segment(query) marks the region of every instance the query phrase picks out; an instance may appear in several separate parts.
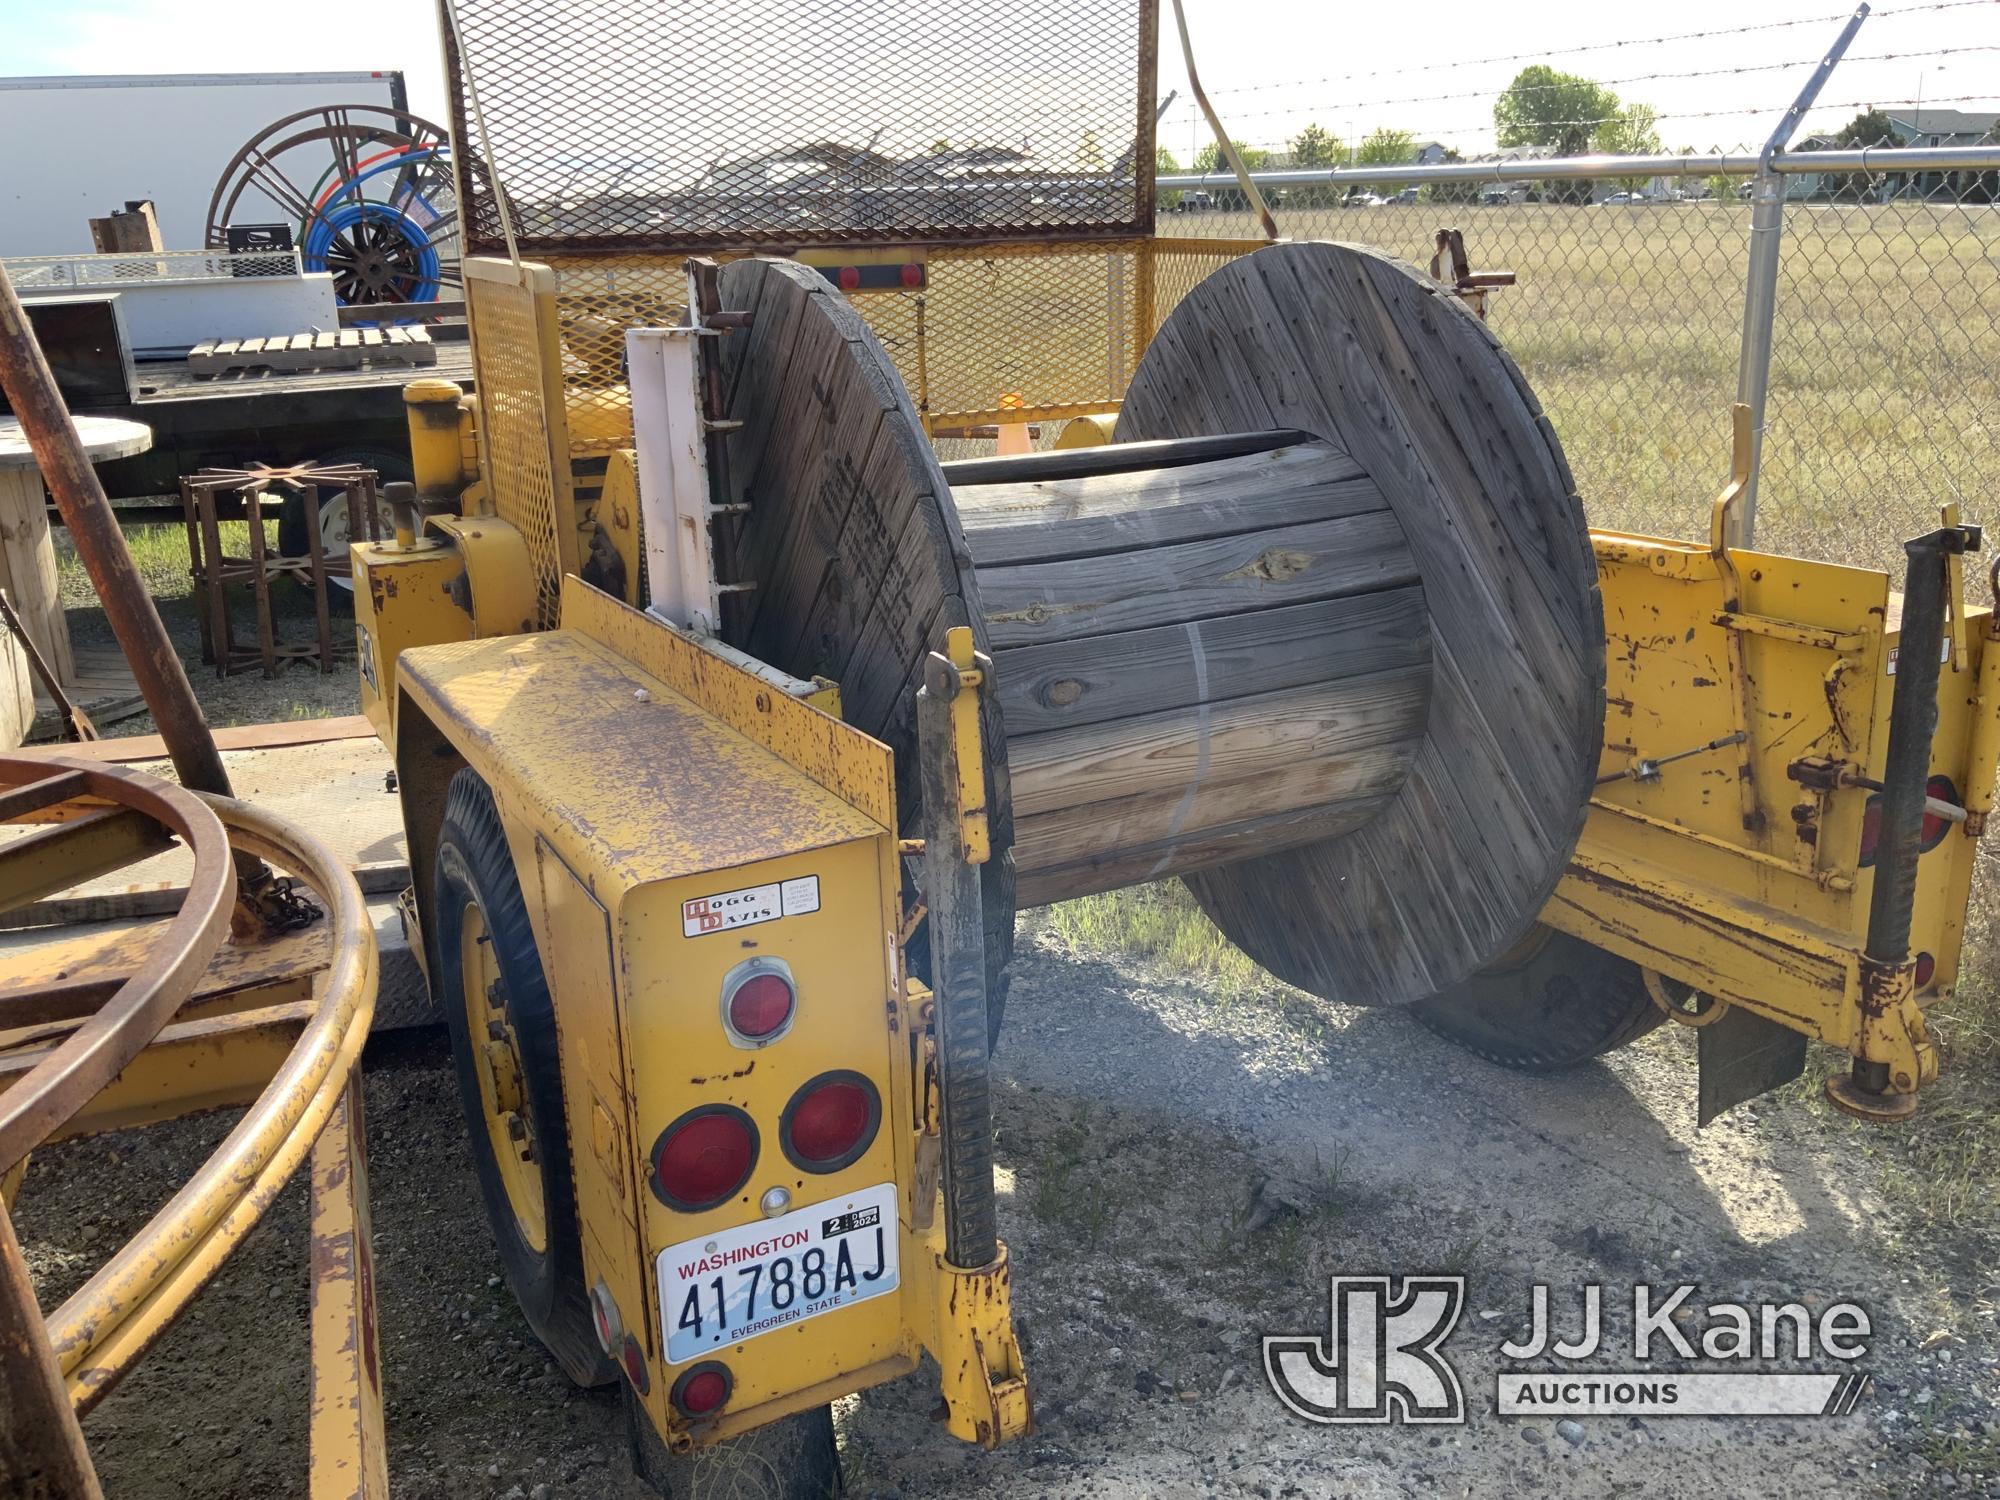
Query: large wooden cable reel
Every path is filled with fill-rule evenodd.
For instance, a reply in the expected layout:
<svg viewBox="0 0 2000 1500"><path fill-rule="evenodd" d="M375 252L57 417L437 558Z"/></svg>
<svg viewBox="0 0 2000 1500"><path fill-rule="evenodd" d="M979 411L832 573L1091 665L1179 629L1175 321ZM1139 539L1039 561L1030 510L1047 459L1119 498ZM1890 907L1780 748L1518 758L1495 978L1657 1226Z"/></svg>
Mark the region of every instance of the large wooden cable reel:
<svg viewBox="0 0 2000 1500"><path fill-rule="evenodd" d="M969 623L996 665L987 711L996 860L986 871L991 963L1004 965L1016 892L1028 904L1179 874L1230 939L1281 979L1354 1004L1408 1002L1446 990L1522 938L1563 873L1580 832L1603 734L1603 620L1586 526L1560 446L1518 370L1481 323L1437 282L1362 246L1304 242L1268 247L1216 271L1181 302L1154 338L1127 393L1113 448L941 467L887 357L854 311L815 271L782 261L740 260L722 272L724 306L752 311L751 327L724 340L733 498L749 503L731 538L737 572L757 585L731 626L734 642L789 671L839 680L847 719L896 751L904 827L917 826L914 695L920 661L952 624Z"/></svg>

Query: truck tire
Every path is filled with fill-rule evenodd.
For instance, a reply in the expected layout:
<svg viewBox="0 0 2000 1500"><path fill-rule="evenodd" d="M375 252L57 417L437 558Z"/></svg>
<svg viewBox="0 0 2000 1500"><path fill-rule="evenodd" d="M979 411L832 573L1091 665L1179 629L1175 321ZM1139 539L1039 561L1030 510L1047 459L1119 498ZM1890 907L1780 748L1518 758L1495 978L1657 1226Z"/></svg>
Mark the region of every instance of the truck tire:
<svg viewBox="0 0 2000 1500"><path fill-rule="evenodd" d="M666 1500L826 1500L841 1493L841 1472L831 1408L824 1406L767 1424L748 1433L681 1455L671 1453L627 1386L626 1408L634 1473Z"/></svg>
<svg viewBox="0 0 2000 1500"><path fill-rule="evenodd" d="M1568 935L1539 924L1521 944L1453 989L1411 1005L1411 1011L1426 1028L1491 1062L1525 1072L1552 1072L1571 1068L1640 1038L1668 1019L1647 993L1639 966Z"/></svg>
<svg viewBox="0 0 2000 1500"><path fill-rule="evenodd" d="M447 1020L476 1172L506 1280L531 1328L574 1381L589 1388L617 1379L617 1368L598 1345L585 1284L552 1002L512 858L489 786L470 767L459 770L449 785L436 853L431 970Z"/></svg>

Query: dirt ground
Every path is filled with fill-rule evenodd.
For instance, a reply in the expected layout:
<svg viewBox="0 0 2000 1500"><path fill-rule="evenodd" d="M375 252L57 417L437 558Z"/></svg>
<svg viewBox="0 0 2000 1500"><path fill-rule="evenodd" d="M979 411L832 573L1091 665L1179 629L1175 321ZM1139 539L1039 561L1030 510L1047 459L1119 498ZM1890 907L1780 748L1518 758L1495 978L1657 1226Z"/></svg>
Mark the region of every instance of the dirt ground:
<svg viewBox="0 0 2000 1500"><path fill-rule="evenodd" d="M880 1497L1573 1495L1722 1496L2000 1494L2000 1354L1992 1266L1979 1247L1912 1232L1883 1199L1898 1137L1853 1131L1814 1102L1806 1082L1695 1132L1690 1036L1672 1030L1562 1079L1529 1079L1487 1067L1393 1013L1216 999L1168 973L1069 952L1030 913L996 1068L1001 1230L1014 1252L1016 1310L1036 1391L1037 1435L993 1454L959 1446L932 1423L934 1371L843 1402L839 1413L849 1494ZM531 1338L503 1287L479 1207L441 1032L378 1037L367 1060L367 1111L393 1491L404 1500L634 1496L616 1394L574 1391ZM1698 1283L1699 1295L1861 1303L1872 1317L1871 1391L1848 1418L1514 1420L1492 1414L1498 1343L1524 1329L1530 1281L1552 1282L1559 1315L1573 1324L1577 1284L1603 1281L1609 1308L1634 1280ZM111 1495L123 1500L304 1494L307 1273L304 1188L296 1183L253 1241L86 1428ZM1467 1275L1467 1314L1448 1346L1469 1397L1465 1427L1314 1427L1287 1416L1261 1378L1259 1335L1325 1332L1328 1275L1424 1271ZM229 1122L209 1119L75 1144L36 1156L17 1213L22 1236L50 1306L162 1200Z"/></svg>

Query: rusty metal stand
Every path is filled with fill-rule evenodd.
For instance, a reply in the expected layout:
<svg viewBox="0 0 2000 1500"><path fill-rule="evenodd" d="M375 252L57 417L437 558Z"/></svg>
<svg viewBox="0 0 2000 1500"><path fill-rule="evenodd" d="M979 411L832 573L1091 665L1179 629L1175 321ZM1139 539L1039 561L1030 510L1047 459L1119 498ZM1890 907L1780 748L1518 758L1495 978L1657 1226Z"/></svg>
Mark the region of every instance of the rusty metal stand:
<svg viewBox="0 0 2000 1500"><path fill-rule="evenodd" d="M349 559L326 554L318 524L306 525L307 553L289 556L270 548L263 506L277 488L301 494L309 521L320 514L322 489L343 494L352 536L379 541L379 505L375 471L346 465L321 468L302 465L289 468L205 469L180 480L204 662L215 664L219 678L255 666L269 679L290 660L316 660L323 675L353 651L351 640L332 632L328 579L351 576ZM281 577L291 577L314 598L316 633L311 643L287 644L279 639L271 604L271 583ZM248 528L248 555L232 555L221 541L219 495L239 496ZM235 636L229 589L248 585L254 599L257 645L240 645Z"/></svg>

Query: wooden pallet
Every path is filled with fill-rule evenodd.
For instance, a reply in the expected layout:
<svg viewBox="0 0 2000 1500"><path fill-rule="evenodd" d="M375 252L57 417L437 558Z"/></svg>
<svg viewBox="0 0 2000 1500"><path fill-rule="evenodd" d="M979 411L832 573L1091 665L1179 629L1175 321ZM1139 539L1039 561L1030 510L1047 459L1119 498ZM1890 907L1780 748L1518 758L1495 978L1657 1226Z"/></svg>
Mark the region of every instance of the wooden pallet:
<svg viewBox="0 0 2000 1500"><path fill-rule="evenodd" d="M418 326L320 331L236 340L207 341L193 348L187 356L188 369L196 375L216 375L261 368L278 372L360 368L364 363L427 366L436 364L436 349L427 330Z"/></svg>

